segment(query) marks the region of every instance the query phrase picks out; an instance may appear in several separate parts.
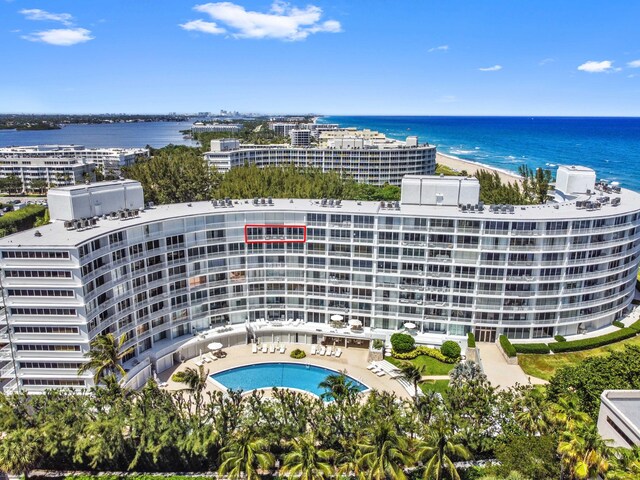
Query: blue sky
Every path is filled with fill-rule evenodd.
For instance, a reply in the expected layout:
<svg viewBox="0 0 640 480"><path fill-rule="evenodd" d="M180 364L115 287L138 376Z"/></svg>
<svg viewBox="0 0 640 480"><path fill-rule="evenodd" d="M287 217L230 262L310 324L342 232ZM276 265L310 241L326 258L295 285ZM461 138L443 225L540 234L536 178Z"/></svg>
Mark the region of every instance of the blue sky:
<svg viewBox="0 0 640 480"><path fill-rule="evenodd" d="M640 2L632 0L420 0L406 1L354 0L281 2L240 0L217 2L174 0L0 0L0 112L96 113L101 112L151 113L237 110L245 112L288 113L435 115L597 115L640 116Z"/></svg>

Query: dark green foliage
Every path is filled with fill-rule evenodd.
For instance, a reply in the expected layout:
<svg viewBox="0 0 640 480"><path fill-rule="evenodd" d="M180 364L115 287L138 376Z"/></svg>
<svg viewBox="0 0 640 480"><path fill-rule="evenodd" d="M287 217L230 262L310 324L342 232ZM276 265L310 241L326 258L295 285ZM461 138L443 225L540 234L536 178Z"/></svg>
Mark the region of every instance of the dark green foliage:
<svg viewBox="0 0 640 480"><path fill-rule="evenodd" d="M550 350L548 345L543 343L531 343L529 344L513 344L514 349L517 353L528 354L549 354Z"/></svg>
<svg viewBox="0 0 640 480"><path fill-rule="evenodd" d="M468 348L476 348L475 337L473 333L474 332L469 332L467 336L468 338L467 342Z"/></svg>
<svg viewBox="0 0 640 480"><path fill-rule="evenodd" d="M597 337L581 339L581 340L552 343L549 344L549 349L555 353L568 352L572 352L599 347L630 338L638 334L638 330L635 328L627 327L611 333Z"/></svg>
<svg viewBox="0 0 640 480"><path fill-rule="evenodd" d="M608 389L640 389L640 346L629 345L622 351L614 351L608 355L588 358L576 366L561 368L552 378L547 388L549 400L555 401L563 395L570 391L574 393L579 401L580 409L597 419L601 393Z"/></svg>
<svg viewBox="0 0 640 480"><path fill-rule="evenodd" d="M480 181L480 200L487 204L508 204L517 205L526 203L522 191L517 183L513 183L503 184L497 172L484 170L480 170L476 172L475 177Z"/></svg>
<svg viewBox="0 0 640 480"><path fill-rule="evenodd" d="M513 471L519 472L526 478L532 480L543 480L559 478L560 474L560 463L556 455L557 444L555 439L549 435L538 436L522 435L509 435L504 442L498 445L495 451L495 455L499 463L496 469L497 473L506 477Z"/></svg>
<svg viewBox="0 0 640 480"><path fill-rule="evenodd" d="M301 359L306 357L306 352L300 349L295 349L291 351L290 356L292 358L297 359Z"/></svg>
<svg viewBox="0 0 640 480"><path fill-rule="evenodd" d="M509 340L505 335L500 335L499 340L500 344L506 355L510 357L514 357L518 355L516 350Z"/></svg>
<svg viewBox="0 0 640 480"><path fill-rule="evenodd" d="M45 206L32 204L26 206L21 209L6 213L0 219L0 237L31 228L34 226L40 217L44 216L46 210Z"/></svg>
<svg viewBox="0 0 640 480"><path fill-rule="evenodd" d="M625 326L622 322L618 321L615 321L611 324L619 328L625 328Z"/></svg>
<svg viewBox="0 0 640 480"><path fill-rule="evenodd" d="M522 177L522 190L525 201L525 203L537 204L541 204L545 202L547 198L549 189L549 185L552 181L552 175L550 170L545 170L538 168L534 171L529 167L525 165L521 165L518 170L518 172Z"/></svg>
<svg viewBox="0 0 640 480"><path fill-rule="evenodd" d="M396 333L391 336L390 342L394 351L400 354L410 352L415 349L415 339L411 335L400 333Z"/></svg>
<svg viewBox="0 0 640 480"><path fill-rule="evenodd" d="M383 348L384 346L384 341L380 339L374 339L373 342L373 348L379 350Z"/></svg>
<svg viewBox="0 0 640 480"><path fill-rule="evenodd" d="M0 179L0 191L11 193L18 193L22 192L23 188L23 184L19 177L12 175L8 176Z"/></svg>
<svg viewBox="0 0 640 480"><path fill-rule="evenodd" d="M566 340L567 339L563 336L561 335L558 335L554 336L554 338L556 341L557 342L565 342Z"/></svg>
<svg viewBox="0 0 640 480"><path fill-rule="evenodd" d="M201 143L202 150L208 151L210 147L210 141L216 139L235 138L239 139L241 143L258 144L262 145L267 144L285 144L290 143L289 137L283 137L278 135L273 131L269 129L268 122L257 120L252 121L241 121L243 128L238 132L207 132L195 133L194 138Z"/></svg>
<svg viewBox="0 0 640 480"><path fill-rule="evenodd" d="M461 347L454 341L448 340L443 343L440 348L441 353L446 357L452 359L456 359L460 357L461 351Z"/></svg>
<svg viewBox="0 0 640 480"><path fill-rule="evenodd" d="M194 476L176 475L154 474L143 474L132 473L128 474L120 475L109 474L91 475L86 474L68 475L63 480L211 480L211 476Z"/></svg>

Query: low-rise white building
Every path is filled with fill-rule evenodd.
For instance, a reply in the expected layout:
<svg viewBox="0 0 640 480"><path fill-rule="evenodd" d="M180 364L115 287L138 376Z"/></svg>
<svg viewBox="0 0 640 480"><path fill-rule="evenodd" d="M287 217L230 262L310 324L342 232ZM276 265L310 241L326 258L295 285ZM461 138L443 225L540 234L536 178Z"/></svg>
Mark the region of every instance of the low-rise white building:
<svg viewBox="0 0 640 480"><path fill-rule="evenodd" d="M640 446L640 390L605 390L601 395L601 401L598 419L598 430L603 439L612 441L611 446L618 447L632 448L636 446Z"/></svg>
<svg viewBox="0 0 640 480"><path fill-rule="evenodd" d="M82 145L40 145L32 146L0 147L0 178L13 175L21 179L25 188L29 189L31 182L35 179L45 180L51 186L73 185L87 179L91 180L95 179L94 170L98 170L108 177L118 177L121 173L121 168L132 164L140 157L146 157L150 154L147 148L88 148Z"/></svg>
<svg viewBox="0 0 640 480"><path fill-rule="evenodd" d="M426 144L419 144L417 137L407 137L406 142L388 138L377 132L366 131L361 135L354 135L351 130L327 138L317 147L290 145L266 145L244 144L230 140L211 141L211 150L204 155L209 164L224 172L247 163L263 167L271 165L287 165L292 164L299 167L312 167L327 171L339 171L354 178L357 182L377 185L390 184L399 186L404 175L430 175L435 173L436 147ZM296 128L295 132L304 132Z"/></svg>

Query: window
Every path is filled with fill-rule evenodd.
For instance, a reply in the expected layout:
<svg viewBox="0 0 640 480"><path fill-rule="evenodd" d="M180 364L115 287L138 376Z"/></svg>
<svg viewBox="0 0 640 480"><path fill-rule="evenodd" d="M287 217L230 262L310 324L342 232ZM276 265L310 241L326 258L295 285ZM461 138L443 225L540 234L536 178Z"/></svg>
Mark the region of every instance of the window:
<svg viewBox="0 0 640 480"><path fill-rule="evenodd" d="M2 251L2 258L10 258L33 259L69 259L69 252L51 251Z"/></svg>

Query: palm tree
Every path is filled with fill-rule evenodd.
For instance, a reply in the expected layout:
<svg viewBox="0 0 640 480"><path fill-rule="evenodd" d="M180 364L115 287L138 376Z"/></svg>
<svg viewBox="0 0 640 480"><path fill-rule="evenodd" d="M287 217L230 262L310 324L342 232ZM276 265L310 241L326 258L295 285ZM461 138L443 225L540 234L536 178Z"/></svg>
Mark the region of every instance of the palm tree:
<svg viewBox="0 0 640 480"><path fill-rule="evenodd" d="M301 480L320 480L331 476L333 472L332 466L328 462L334 455L334 451L327 449L320 449L314 434L310 432L289 442L288 443L292 450L284 456L283 466L280 470L281 474L286 476L299 478Z"/></svg>
<svg viewBox="0 0 640 480"><path fill-rule="evenodd" d="M348 379L345 373L341 372L340 374L332 374L327 376L317 387L327 390L319 396L324 400L334 400L339 403L348 400L350 404L351 402L359 392L358 388L352 381Z"/></svg>
<svg viewBox="0 0 640 480"><path fill-rule="evenodd" d="M230 443L221 450L222 454L222 462L219 468L219 475L228 475L229 479L244 478L248 480L258 480L260 477L259 470L269 470L274 464L274 456L268 450L268 443L266 439L262 438L253 438L253 432L245 429L233 438Z"/></svg>
<svg viewBox="0 0 640 480"><path fill-rule="evenodd" d="M126 373L121 364L123 358L133 352L134 345L122 351L122 346L125 342L125 336L123 335L117 340L111 332L107 334L95 337L90 344L90 350L84 355L90 360L78 369L78 374L80 375L90 370L94 371L94 381L97 385L106 375L115 375L119 374L123 377Z"/></svg>
<svg viewBox="0 0 640 480"><path fill-rule="evenodd" d="M586 479L594 478L598 475L604 475L607 471L609 467L608 457L609 449L606 442L599 434L596 424L592 423L586 424L577 424L574 429L563 432L558 448L558 452L562 457L562 462L563 468L567 467L571 479Z"/></svg>
<svg viewBox="0 0 640 480"><path fill-rule="evenodd" d="M424 441L419 444L417 448L416 457L418 460L426 463L423 479L428 480L442 480L446 472L452 480L460 480L460 477L453 462L452 457L458 457L467 460L470 456L470 452L461 443L455 443L455 439L452 430L442 418L438 418L433 427L428 431Z"/></svg>
<svg viewBox="0 0 640 480"><path fill-rule="evenodd" d="M552 418L550 414L549 402L546 400L545 396L539 388L534 387L528 389L516 400L515 405L516 409L515 418L517 422L528 434L535 435L543 435L549 431Z"/></svg>
<svg viewBox="0 0 640 480"><path fill-rule="evenodd" d="M196 408L196 414L198 414L201 405L202 393L206 386L207 378L207 373L202 366L200 366L196 369L189 367L184 370L180 378L180 383L183 383L187 385L186 391L190 392L194 397Z"/></svg>
<svg viewBox="0 0 640 480"><path fill-rule="evenodd" d="M414 401L418 401L418 384L422 379L422 375L421 371L417 366L410 362L404 362L400 365L400 369L402 373L402 377L409 382L413 384L414 390Z"/></svg>
<svg viewBox="0 0 640 480"><path fill-rule="evenodd" d="M6 434L0 443L0 470L13 474L24 474L25 480L27 480L29 471L35 467L42 454L41 440L34 429L19 429Z"/></svg>
<svg viewBox="0 0 640 480"><path fill-rule="evenodd" d="M403 480L407 478L404 472L404 467L410 464L412 460L409 451L407 439L398 433L391 422L383 421L369 428L366 432L362 442L358 446L362 454L358 465L362 468L368 470L367 478L371 480L380 480L388 478Z"/></svg>
<svg viewBox="0 0 640 480"><path fill-rule="evenodd" d="M567 395L559 398L557 402L551 405L552 415L551 413L552 420L564 429L572 431L578 425L591 422L591 420L588 414L580 410L579 401L576 395Z"/></svg>

